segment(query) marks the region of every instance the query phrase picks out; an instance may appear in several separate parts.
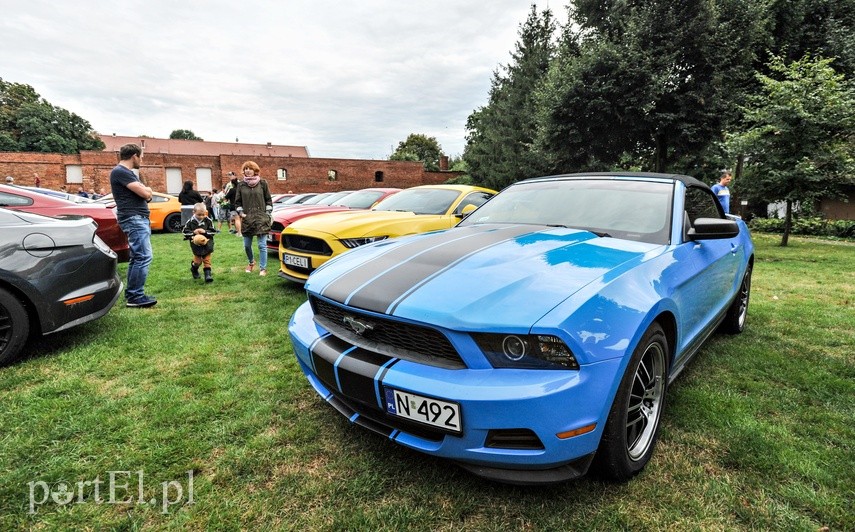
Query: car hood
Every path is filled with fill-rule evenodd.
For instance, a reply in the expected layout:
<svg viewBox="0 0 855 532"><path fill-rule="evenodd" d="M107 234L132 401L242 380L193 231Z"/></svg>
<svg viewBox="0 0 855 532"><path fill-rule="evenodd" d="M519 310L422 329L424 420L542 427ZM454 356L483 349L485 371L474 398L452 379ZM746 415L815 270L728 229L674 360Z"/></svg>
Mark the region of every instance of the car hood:
<svg viewBox="0 0 855 532"><path fill-rule="evenodd" d="M286 228L286 232L298 233L304 229L324 233L338 239L371 236L398 236L422 232L433 229L446 228L451 224L446 224L445 227L431 227L431 225L449 219L448 215L417 215L411 212L371 211L349 210L348 211L319 214L304 221L297 221Z"/></svg>
<svg viewBox="0 0 855 532"><path fill-rule="evenodd" d="M484 327L514 329L529 328L554 307L593 283L596 288L664 246L599 237L587 231L527 225L475 225L385 242L348 252L320 268L309 277L306 287L309 292L354 307L460 330L480 330Z"/></svg>
<svg viewBox="0 0 855 532"><path fill-rule="evenodd" d="M301 209L284 209L274 210L272 214L274 220L287 225L292 222L310 215L348 211L348 207L332 206L306 206Z"/></svg>

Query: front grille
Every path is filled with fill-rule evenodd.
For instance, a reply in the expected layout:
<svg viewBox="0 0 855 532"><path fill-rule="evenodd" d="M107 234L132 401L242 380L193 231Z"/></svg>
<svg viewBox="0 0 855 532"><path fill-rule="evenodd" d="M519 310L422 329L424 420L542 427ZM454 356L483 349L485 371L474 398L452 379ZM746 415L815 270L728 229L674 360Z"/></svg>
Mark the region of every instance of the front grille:
<svg viewBox="0 0 855 532"><path fill-rule="evenodd" d="M459 355L446 336L437 330L430 328L371 315L338 306L311 295L310 300L315 316L315 320L333 335L358 347L390 356L434 366L452 369L462 369L466 367ZM355 333L352 328L345 325L345 318L370 324L372 328L360 334Z"/></svg>
<svg viewBox="0 0 855 532"><path fill-rule="evenodd" d="M328 256L332 256L332 250L324 240L307 236L288 234L283 237L284 245L286 249L304 253Z"/></svg>

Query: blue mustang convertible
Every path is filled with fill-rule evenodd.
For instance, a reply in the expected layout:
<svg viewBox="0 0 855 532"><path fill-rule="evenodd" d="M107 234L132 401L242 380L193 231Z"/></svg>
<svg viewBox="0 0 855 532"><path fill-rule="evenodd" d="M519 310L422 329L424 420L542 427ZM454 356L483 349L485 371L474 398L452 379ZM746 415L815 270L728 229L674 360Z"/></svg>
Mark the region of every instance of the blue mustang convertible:
<svg viewBox="0 0 855 532"><path fill-rule="evenodd" d="M527 484L558 482L584 475L592 464L606 477L627 481L649 461L656 443L668 386L714 330L738 334L745 327L754 254L749 232L742 220L725 214L707 185L687 176L640 173L589 173L531 179L511 185L449 230L389 240L348 251L315 271L305 284L309 299L292 315L289 330L300 366L317 393L351 421L407 447L456 462L472 473L501 482Z"/></svg>

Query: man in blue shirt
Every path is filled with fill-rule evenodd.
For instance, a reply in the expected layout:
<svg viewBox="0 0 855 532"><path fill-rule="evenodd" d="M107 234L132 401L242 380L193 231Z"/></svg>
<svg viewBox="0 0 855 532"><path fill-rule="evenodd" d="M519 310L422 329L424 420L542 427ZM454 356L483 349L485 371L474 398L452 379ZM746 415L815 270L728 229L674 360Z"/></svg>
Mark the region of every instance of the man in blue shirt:
<svg viewBox="0 0 855 532"><path fill-rule="evenodd" d="M110 178L111 189L116 206L118 222L123 232L127 235L130 252L125 292L126 306L140 308L151 307L157 303L156 298L145 295L144 288L150 264L153 258L151 243L150 213L147 203L152 199L152 189L142 183L133 170L140 168L142 151L139 145L127 144L120 148L120 163L111 171Z"/></svg>
<svg viewBox="0 0 855 532"><path fill-rule="evenodd" d="M719 183L712 186L711 189L718 199L722 206L725 213L730 214L730 192L727 185L731 182L732 178L730 171L726 170L722 170Z"/></svg>

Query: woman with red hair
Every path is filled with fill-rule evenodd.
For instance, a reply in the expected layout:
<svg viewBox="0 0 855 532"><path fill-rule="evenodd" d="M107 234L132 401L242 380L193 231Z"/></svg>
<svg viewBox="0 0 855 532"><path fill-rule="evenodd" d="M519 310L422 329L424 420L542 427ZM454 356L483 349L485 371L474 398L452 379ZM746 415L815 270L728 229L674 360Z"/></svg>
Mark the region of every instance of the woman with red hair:
<svg viewBox="0 0 855 532"><path fill-rule="evenodd" d="M267 258L267 236L270 230L272 221L272 199L267 182L259 177L260 169L254 161L246 161L241 168L244 179L238 183L235 195L235 208L241 219L241 229L244 242L244 248L248 260L247 273L252 273L256 264L252 247L253 236L257 237L257 245L259 253L259 272L261 276L266 276Z"/></svg>

